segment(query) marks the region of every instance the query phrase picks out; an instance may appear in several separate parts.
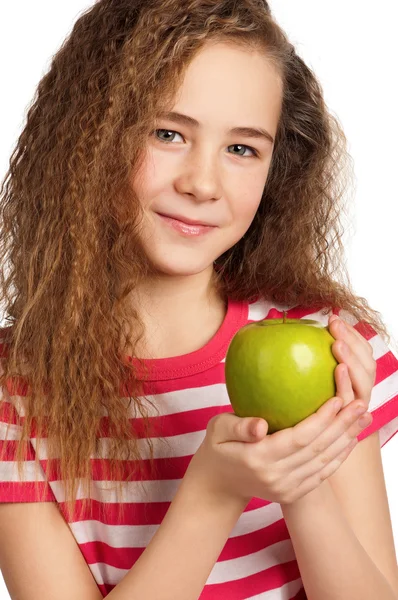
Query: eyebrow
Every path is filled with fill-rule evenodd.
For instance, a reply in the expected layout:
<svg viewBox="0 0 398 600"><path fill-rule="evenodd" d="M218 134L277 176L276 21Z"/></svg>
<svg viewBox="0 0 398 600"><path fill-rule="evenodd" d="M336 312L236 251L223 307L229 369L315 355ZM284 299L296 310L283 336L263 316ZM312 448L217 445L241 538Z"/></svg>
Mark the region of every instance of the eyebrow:
<svg viewBox="0 0 398 600"><path fill-rule="evenodd" d="M242 127L234 127L228 132L229 134L260 139L263 139L274 144L274 139L269 133L269 132L262 128ZM160 117L186 126L192 126L196 128L200 127L200 123L192 117L176 112L165 112L160 115Z"/></svg>

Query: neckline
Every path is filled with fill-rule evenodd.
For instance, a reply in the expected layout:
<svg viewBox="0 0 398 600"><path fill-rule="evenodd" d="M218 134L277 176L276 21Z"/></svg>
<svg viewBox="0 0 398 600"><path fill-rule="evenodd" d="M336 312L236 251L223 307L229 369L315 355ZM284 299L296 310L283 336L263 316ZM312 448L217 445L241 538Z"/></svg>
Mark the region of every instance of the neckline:
<svg viewBox="0 0 398 600"><path fill-rule="evenodd" d="M156 381L180 378L202 372L214 366L224 358L228 347L232 338L238 330L247 323L249 306L249 301L235 301L227 298L227 312L220 327L212 338L202 348L184 355L155 359L140 359L123 354L123 362L133 365L136 375L139 379L144 378L149 381ZM149 377L145 376L145 369L149 369Z"/></svg>

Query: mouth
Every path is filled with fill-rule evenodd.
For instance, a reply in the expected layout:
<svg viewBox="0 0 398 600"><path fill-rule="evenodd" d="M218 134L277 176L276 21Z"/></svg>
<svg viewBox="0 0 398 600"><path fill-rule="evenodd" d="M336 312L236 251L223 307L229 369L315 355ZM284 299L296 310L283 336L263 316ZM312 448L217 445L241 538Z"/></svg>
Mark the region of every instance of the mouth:
<svg viewBox="0 0 398 600"><path fill-rule="evenodd" d="M186 225L193 226L210 226L214 227L215 225L212 224L207 222L203 222L198 220L193 220L187 217L177 214L172 214L158 213L159 215L179 221L186 224Z"/></svg>
<svg viewBox="0 0 398 600"><path fill-rule="evenodd" d="M182 235L189 237L199 237L218 228L215 226L199 224L190 224L175 218L164 215L159 213L155 213L159 218L162 223Z"/></svg>

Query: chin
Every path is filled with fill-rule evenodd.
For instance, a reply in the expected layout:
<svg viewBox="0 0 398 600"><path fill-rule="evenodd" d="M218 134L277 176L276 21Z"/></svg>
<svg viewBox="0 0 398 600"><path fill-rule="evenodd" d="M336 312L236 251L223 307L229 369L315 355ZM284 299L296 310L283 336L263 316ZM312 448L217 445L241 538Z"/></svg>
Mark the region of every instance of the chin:
<svg viewBox="0 0 398 600"><path fill-rule="evenodd" d="M150 257L152 263L159 274L171 276L186 276L195 275L213 267L213 260L209 258L209 261L204 261L202 257L190 260L186 257L180 255L179 257L173 257L160 259L156 260L152 257Z"/></svg>
<svg viewBox="0 0 398 600"><path fill-rule="evenodd" d="M203 272L209 268L209 266L199 267L195 268L186 266L185 268L183 267L178 268L178 267L170 265L171 266L157 266L156 264L156 269L160 275L165 275L173 277L184 277L196 275Z"/></svg>

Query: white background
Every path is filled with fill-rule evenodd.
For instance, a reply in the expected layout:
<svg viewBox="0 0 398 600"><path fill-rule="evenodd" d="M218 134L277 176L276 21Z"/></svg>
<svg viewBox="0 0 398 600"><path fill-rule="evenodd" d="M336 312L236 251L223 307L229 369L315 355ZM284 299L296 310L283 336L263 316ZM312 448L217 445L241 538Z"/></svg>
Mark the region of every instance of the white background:
<svg viewBox="0 0 398 600"><path fill-rule="evenodd" d="M270 4L275 17L286 31L300 54L317 74L322 84L328 108L340 119L349 141L349 150L355 161L356 189L346 236L347 264L355 293L366 298L371 307L379 311L393 337L398 340L396 243L398 194L397 189L398 153L397 149L398 127L395 77L398 54L396 42L396 20L393 16L395 0L379 0L376 11L373 1L322 0L271 0ZM39 0L2 3L0 9L1 36L0 41L1 88L0 101L0 180L4 177L12 149L23 127L25 111L33 96L37 85L48 68L51 57L58 49L80 13L93 4L82 0L55 1ZM396 480L398 434L382 450L382 455L396 547L398 549L398 490ZM10 598L0 574L0 599Z"/></svg>

